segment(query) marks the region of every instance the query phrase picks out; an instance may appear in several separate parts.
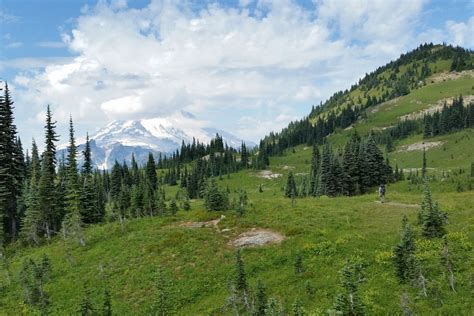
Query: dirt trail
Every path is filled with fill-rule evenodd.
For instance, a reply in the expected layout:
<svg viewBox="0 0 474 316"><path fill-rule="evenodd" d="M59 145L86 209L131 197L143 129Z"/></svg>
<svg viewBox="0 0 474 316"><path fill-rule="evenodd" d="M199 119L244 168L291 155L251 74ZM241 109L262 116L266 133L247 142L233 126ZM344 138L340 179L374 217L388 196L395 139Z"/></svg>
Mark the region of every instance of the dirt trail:
<svg viewBox="0 0 474 316"><path fill-rule="evenodd" d="M221 217L217 219L209 221L201 222L184 222L178 225L181 227L190 228L207 228L212 227L217 228L217 226L221 220L222 220L226 217L223 215L221 215Z"/></svg>
<svg viewBox="0 0 474 316"><path fill-rule="evenodd" d="M410 208L419 208L420 206L421 205L415 204L408 204L397 202L386 202L382 203L379 201L375 201L375 203L386 205L395 206L405 207Z"/></svg>
<svg viewBox="0 0 474 316"><path fill-rule="evenodd" d="M421 141L419 142L408 145L405 145L400 148L397 152L406 152L422 150L424 149L427 150L441 146L446 143L442 141L435 141L429 142L425 141Z"/></svg>

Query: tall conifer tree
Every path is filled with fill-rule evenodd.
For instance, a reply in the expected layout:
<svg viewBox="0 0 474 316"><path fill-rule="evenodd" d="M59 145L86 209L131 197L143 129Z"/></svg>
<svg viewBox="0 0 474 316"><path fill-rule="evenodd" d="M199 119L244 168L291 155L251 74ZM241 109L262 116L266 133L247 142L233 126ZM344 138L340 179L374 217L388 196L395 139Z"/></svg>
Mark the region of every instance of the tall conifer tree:
<svg viewBox="0 0 474 316"><path fill-rule="evenodd" d="M56 127L56 122L53 122L52 113L48 104L46 116L45 135L45 149L42 155L42 159L41 174L38 187L40 212L42 217L42 226L48 238L50 238L53 233L58 231L59 226L61 219L59 215L60 211L57 206L57 200L55 183L56 165L56 148L55 143L58 139L55 129Z"/></svg>
<svg viewBox="0 0 474 316"><path fill-rule="evenodd" d="M312 155L311 166L310 181L309 194L312 196L316 196L319 194L320 178L321 158L317 144L315 143L313 146Z"/></svg>
<svg viewBox="0 0 474 316"><path fill-rule="evenodd" d="M82 229L81 208L81 203L79 185L77 162L77 148L75 144L74 131L72 119L70 117L69 140L67 163L66 167L67 169L66 196L66 208L67 212L62 224L63 233L65 237L70 237L77 240L81 245L85 245L85 243Z"/></svg>
<svg viewBox="0 0 474 316"><path fill-rule="evenodd" d="M10 239L15 240L18 234L19 220L17 212L17 199L21 192L21 163L19 155L24 153L19 153L17 141L17 133L13 115L13 104L7 83L5 83L3 96L0 99L0 224L3 232L0 239L6 240L6 234Z"/></svg>

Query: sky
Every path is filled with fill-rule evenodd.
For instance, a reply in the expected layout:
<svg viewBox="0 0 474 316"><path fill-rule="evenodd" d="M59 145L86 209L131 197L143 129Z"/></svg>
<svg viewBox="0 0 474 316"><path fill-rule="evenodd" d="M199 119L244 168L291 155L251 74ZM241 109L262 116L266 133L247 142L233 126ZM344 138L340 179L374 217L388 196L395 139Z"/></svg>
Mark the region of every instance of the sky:
<svg viewBox="0 0 474 316"><path fill-rule="evenodd" d="M0 80L8 81L15 103L15 118L23 144L29 146L31 137L42 143L46 105L50 104L63 144L66 138L68 117L73 116L78 138L84 137L87 132L91 134L113 120L138 119L157 117L179 117L178 113L186 110L213 127L223 129L247 140L257 141L271 131L278 131L291 121L307 115L313 105L317 105L339 90L348 88L365 74L425 42L446 43L474 49L474 1L446 0L303 0L299 1L281 0L172 1L160 0L0 0Z"/></svg>

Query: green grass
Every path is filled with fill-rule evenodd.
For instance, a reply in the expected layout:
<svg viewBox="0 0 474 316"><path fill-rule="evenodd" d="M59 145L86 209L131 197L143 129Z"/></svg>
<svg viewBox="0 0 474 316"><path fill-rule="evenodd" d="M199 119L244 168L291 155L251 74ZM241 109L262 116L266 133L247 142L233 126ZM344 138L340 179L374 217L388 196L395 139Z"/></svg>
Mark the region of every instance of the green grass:
<svg viewBox="0 0 474 316"><path fill-rule="evenodd" d="M410 168L422 168L422 150L408 151L404 151L403 146L423 141L428 142L441 142L441 145L430 149L426 151L428 167L444 170L449 170L453 171L461 168L469 171L471 163L474 162L474 128L436 137L425 139L418 135L405 139L399 143L394 152L389 155L393 164L398 163L399 167Z"/></svg>
<svg viewBox="0 0 474 316"><path fill-rule="evenodd" d="M71 245L57 238L51 244L36 248L10 248L9 280L2 280L0 303L0 315L17 315L21 309L28 309L22 302L22 293L17 278L21 262L26 257L39 258L46 253L52 261L53 274L46 288L52 302L51 313L55 315L75 314L83 296L83 287L86 283L93 291L94 302L99 305L103 288L111 289L114 311L119 315L146 314L155 300L154 275L158 266L162 264L175 283L178 315L232 314L222 309L227 295L227 283L233 272L235 250L227 242L240 233L255 227L268 228L279 232L287 237L283 244L243 250L243 255L250 284L254 288L258 278L266 284L269 296L278 298L288 309L296 298L301 299L308 311L323 312L332 307L339 288L339 271L350 257L366 264L366 282L361 285L360 292L369 314L400 313L399 298L402 292L410 293L412 311L418 314L468 314L474 307L471 298L472 284L469 280L474 276L472 246L474 239L474 192L455 193L435 192L434 197L449 215L448 227L456 257L455 264L457 283L457 293L450 291L444 277L438 254L439 242L424 244L419 254L430 282L430 297L420 297L418 289L398 283L389 257L391 249L398 242L401 219L406 214L412 223L416 223L417 209L403 204L419 204L422 198L421 189L415 187L409 192L405 181L388 187L388 201L402 203L393 205L376 203L375 194L349 198L310 198L297 200L293 208L290 200L283 198L281 189L284 185L289 166L296 172L307 172L310 149L301 146L293 153L271 159L271 170L285 176L272 180L259 178L254 171L243 171L217 182L223 187L228 187L234 198L236 189L246 189L251 203L245 217L237 217L233 211L224 212L226 219L219 224L219 229L230 228L230 232L222 233L210 228L190 229L177 226L180 221L199 221L218 217L222 214L205 212L201 201L193 201L191 212L180 211L176 218L144 218L127 221L123 232L118 222L90 227L86 233L87 247ZM303 253L305 272L301 277L294 274L293 263L297 253ZM310 282L317 291L312 295L305 292L305 281ZM178 187L167 187L167 196L172 196ZM259 184L263 184L264 192L258 193ZM5 268L0 275L7 276Z"/></svg>

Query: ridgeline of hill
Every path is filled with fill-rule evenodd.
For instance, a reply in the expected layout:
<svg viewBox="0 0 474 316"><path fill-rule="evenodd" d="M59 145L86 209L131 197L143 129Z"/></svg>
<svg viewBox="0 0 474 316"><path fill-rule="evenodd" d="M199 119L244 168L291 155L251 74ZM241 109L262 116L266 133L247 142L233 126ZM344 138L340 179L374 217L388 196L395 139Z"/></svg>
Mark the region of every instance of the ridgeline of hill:
<svg viewBox="0 0 474 316"><path fill-rule="evenodd" d="M260 315L332 315L338 311L345 315L414 314L469 315L474 312L472 296L474 289L474 71L474 54L460 47L424 45L367 75L349 90L338 92L300 121L294 122L280 132L265 137L256 150L227 148L218 137L208 146L184 146L180 153L155 163L150 161L144 169L117 165L110 173L81 173L79 182L90 177L95 189L86 191L92 201L101 199L101 204L88 205L95 215L81 213L87 227L63 235L52 233L51 240L39 235L37 246L30 236L6 245L0 268L0 315L38 314L45 312L54 315L85 314L109 315L109 305L114 315L170 314L189 315L251 314ZM358 173L352 192L346 188L348 162L364 157L369 160L376 156L374 167L384 170L383 179L387 181L385 203L378 202L377 185L368 185ZM54 182L61 183L62 173L67 173L69 163L55 175ZM327 190L332 183L340 184L340 190ZM322 153L317 164L314 158L316 149ZM360 138L356 146L348 146L356 137ZM374 153L368 153L372 143L377 145ZM355 150L358 154L357 159L349 155Z"/></svg>

